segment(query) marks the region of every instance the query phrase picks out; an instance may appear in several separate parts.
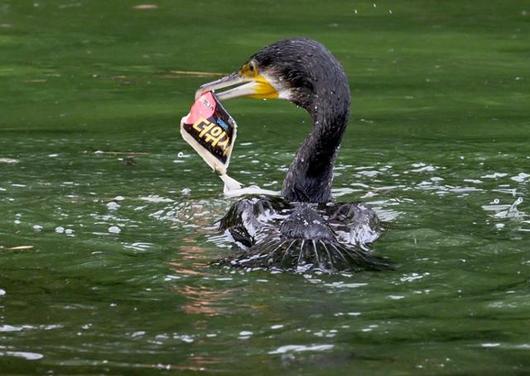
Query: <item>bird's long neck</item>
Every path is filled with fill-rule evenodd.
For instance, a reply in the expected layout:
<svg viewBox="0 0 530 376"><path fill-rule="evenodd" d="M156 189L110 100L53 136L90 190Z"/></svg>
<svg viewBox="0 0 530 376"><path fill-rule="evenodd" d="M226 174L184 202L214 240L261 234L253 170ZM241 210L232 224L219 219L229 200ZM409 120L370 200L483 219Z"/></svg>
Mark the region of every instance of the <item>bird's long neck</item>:
<svg viewBox="0 0 530 376"><path fill-rule="evenodd" d="M338 149L347 124L350 102L350 93L346 78L343 72L331 86L317 90L306 109L310 114L314 123L313 129L299 149L288 171L281 194L290 201L321 203L329 202L331 198L331 188L333 176L333 168Z"/></svg>

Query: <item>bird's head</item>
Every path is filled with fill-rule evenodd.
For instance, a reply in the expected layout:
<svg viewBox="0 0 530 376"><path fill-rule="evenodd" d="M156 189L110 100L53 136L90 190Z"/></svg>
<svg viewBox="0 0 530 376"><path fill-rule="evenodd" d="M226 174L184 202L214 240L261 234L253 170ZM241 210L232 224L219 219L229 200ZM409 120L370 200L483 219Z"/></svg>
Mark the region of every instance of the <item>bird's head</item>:
<svg viewBox="0 0 530 376"><path fill-rule="evenodd" d="M349 89L346 77L339 63L325 47L316 41L304 38L282 40L265 47L249 58L238 71L212 82L202 85L196 93L196 98L206 91L215 91L219 99L223 100L240 97L249 97L259 99L286 99L304 108L313 114L315 101L319 97L330 99L341 95L346 98L349 106Z"/></svg>

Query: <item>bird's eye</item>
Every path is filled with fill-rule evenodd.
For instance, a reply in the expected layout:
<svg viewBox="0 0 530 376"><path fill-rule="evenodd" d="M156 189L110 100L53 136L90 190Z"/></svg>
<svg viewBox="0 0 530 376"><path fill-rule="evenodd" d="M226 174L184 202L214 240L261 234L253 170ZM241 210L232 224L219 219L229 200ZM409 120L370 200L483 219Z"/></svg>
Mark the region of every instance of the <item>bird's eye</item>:
<svg viewBox="0 0 530 376"><path fill-rule="evenodd" d="M252 77L256 76L258 71L258 69L255 63L256 62L251 61L253 62L249 62L243 65L241 69L241 73L243 76Z"/></svg>
<svg viewBox="0 0 530 376"><path fill-rule="evenodd" d="M259 74L258 73L258 67L255 61L250 61L252 62L248 63L248 68L250 72L251 73L255 75Z"/></svg>

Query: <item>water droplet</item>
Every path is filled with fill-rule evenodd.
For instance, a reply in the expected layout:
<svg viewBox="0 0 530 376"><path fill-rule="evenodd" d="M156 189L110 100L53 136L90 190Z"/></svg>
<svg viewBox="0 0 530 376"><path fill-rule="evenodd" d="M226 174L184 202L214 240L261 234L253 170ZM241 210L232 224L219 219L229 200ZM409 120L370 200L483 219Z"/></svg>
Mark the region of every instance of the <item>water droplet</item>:
<svg viewBox="0 0 530 376"><path fill-rule="evenodd" d="M111 233L118 234L122 231L120 227L116 226L111 226L108 228L108 232Z"/></svg>
<svg viewBox="0 0 530 376"><path fill-rule="evenodd" d="M119 207L120 209L120 206L117 202L113 201L110 202L106 204L106 205L108 209L109 210L113 211L118 209Z"/></svg>

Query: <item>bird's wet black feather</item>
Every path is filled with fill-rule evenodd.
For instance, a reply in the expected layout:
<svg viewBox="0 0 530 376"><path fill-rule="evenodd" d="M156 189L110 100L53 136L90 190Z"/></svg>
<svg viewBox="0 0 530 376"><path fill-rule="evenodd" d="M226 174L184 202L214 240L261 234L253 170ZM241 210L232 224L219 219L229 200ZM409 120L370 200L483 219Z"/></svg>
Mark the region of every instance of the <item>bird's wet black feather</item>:
<svg viewBox="0 0 530 376"><path fill-rule="evenodd" d="M285 86L289 94L288 100L307 110L315 125L300 147L287 173L283 186L282 197L260 196L247 197L234 204L220 222L220 229L229 233L242 250L238 253L219 261L220 264L242 267L276 268L294 270L318 269L330 272L337 271L367 269L378 270L387 269L391 266L386 260L372 254L367 246L378 238L381 231L375 211L363 205L351 203L337 204L331 202L331 186L335 159L349 117L350 95L348 80L340 63L321 43L305 38L296 38L276 42L255 53L250 59L260 71Z"/></svg>

